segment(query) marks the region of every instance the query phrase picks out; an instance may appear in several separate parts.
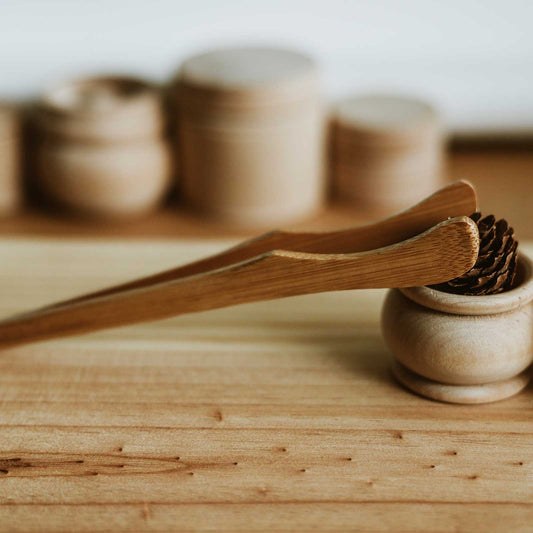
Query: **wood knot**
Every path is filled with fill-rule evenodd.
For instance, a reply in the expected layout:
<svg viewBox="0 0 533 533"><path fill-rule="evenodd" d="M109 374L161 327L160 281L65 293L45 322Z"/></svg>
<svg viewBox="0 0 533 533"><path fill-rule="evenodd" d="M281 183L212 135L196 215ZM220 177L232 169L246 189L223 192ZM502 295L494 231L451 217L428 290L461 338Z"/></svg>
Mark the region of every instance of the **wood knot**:
<svg viewBox="0 0 533 533"><path fill-rule="evenodd" d="M149 506L147 502L143 502L142 515L143 519L146 520L152 517L152 514Z"/></svg>
<svg viewBox="0 0 533 533"><path fill-rule="evenodd" d="M19 456L14 458L0 459L0 469L3 471L9 471L10 469L21 468L27 468L33 466L33 464L27 461L23 461Z"/></svg>

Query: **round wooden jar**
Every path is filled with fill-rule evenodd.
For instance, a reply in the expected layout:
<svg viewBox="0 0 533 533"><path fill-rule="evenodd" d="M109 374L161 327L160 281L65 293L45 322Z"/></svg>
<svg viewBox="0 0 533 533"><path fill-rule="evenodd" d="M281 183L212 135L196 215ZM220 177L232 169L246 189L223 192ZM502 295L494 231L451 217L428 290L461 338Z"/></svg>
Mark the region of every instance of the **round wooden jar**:
<svg viewBox="0 0 533 533"><path fill-rule="evenodd" d="M161 201L168 189L172 172L171 156L165 137L165 125L160 92L150 84L134 78L114 77L101 77L72 82L48 93L40 102L35 114L35 124L38 138L36 160L37 178L42 189L50 198L77 213L100 217L109 217L138 215L154 208Z"/></svg>
<svg viewBox="0 0 533 533"><path fill-rule="evenodd" d="M18 209L22 200L22 188L20 172L21 144L21 140L20 122L18 110L13 106L5 104L0 104L0 216L10 215Z"/></svg>
<svg viewBox="0 0 533 533"><path fill-rule="evenodd" d="M331 163L334 194L341 201L352 202L362 207L386 212L402 209L420 200L441 185L441 175L443 144L442 128L436 111L425 102L403 97L380 95L366 95L349 99L337 105L333 114L332 151Z"/></svg>
<svg viewBox="0 0 533 533"><path fill-rule="evenodd" d="M306 56L286 50L262 48L240 48L219 50L190 58L184 63L170 90L178 112L177 142L181 161L183 198L187 204L215 218L243 224L262 225L282 223L305 216L317 208L323 200L323 115L320 102L317 68L314 62Z"/></svg>
<svg viewBox="0 0 533 533"><path fill-rule="evenodd" d="M445 293L426 287L418 287L390 290L383 306L382 325L384 338L394 358L393 371L398 380L408 388L424 396L441 401L457 403L481 403L499 400L517 393L526 386L531 376L529 366L533 360L533 262L524 255L519 255L519 281L513 290L490 296L468 296Z"/></svg>

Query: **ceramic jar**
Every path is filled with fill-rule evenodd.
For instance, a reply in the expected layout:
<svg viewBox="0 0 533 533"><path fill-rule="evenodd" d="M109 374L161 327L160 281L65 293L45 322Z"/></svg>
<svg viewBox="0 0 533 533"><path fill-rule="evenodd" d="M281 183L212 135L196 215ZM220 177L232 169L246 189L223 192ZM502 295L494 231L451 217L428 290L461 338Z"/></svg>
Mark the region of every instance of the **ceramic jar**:
<svg viewBox="0 0 533 533"><path fill-rule="evenodd" d="M308 56L286 50L263 48L223 49L192 57L185 62L169 90L176 112L177 137L176 145L182 165L182 193L185 204L211 217L237 224L260 226L282 223L303 217L314 211L322 202L324 189L323 176L323 115L320 102L317 66Z"/></svg>
<svg viewBox="0 0 533 533"><path fill-rule="evenodd" d="M468 296L444 293L427 287L396 289L389 291L384 304L382 316L382 327L385 341L394 358L393 370L398 380L414 392L438 400L457 403L481 403L499 400L517 393L526 386L531 376L529 366L533 360L533 264L527 256L520 254L518 264L518 282L514 289L497 295L481 296Z"/></svg>
<svg viewBox="0 0 533 533"><path fill-rule="evenodd" d="M425 102L404 97L388 95L361 95L341 102L334 108L332 124L332 140L331 171L334 196L342 202L353 203L365 209L386 213L397 211L419 201L441 185L441 172L443 149L443 136L439 117L435 110Z"/></svg>
<svg viewBox="0 0 533 533"><path fill-rule="evenodd" d="M0 216L13 214L20 206L22 198L22 190L20 166L21 137L19 113L15 107L5 104L0 104Z"/></svg>
<svg viewBox="0 0 533 533"><path fill-rule="evenodd" d="M168 189L173 170L170 154L165 137L165 125L160 90L145 82L134 78L113 77L87 79L66 84L49 93L41 100L35 115L35 123L38 141L36 161L37 178L42 189L49 197L72 211L97 217L109 217L138 215L154 208L160 203Z"/></svg>

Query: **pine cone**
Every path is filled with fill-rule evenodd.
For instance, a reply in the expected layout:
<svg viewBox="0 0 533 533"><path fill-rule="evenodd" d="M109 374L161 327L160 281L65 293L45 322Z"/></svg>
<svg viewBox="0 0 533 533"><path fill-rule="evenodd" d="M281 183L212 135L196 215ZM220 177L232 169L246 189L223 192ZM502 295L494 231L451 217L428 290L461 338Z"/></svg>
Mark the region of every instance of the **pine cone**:
<svg viewBox="0 0 533 533"><path fill-rule="evenodd" d="M469 295L485 295L496 294L511 289L514 283L516 275L517 250L518 242L513 238L514 231L504 219L496 220L492 214L483 218L481 213L476 212L469 217L477 224L480 238L480 248L477 260L473 268L462 276L433 287L439 290L450 293Z"/></svg>

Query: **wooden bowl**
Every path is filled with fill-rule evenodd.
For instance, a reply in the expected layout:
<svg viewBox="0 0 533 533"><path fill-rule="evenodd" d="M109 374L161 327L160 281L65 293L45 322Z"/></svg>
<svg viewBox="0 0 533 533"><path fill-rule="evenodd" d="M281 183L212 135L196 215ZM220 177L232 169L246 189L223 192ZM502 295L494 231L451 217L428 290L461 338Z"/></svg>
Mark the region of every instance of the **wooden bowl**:
<svg viewBox="0 0 533 533"><path fill-rule="evenodd" d="M70 211L81 215L99 218L116 218L136 216L143 214L155 208L169 187L172 163L167 143L157 140L132 143L101 145L88 145L76 143L42 143L38 148L36 153L40 184L50 198Z"/></svg>
<svg viewBox="0 0 533 533"><path fill-rule="evenodd" d="M413 391L437 400L456 403L481 403L499 400L517 393L527 385L530 377L529 366L533 360L533 265L530 259L524 255L519 255L519 281L514 289L500 294L488 296L468 296L445 293L426 287L418 287L390 290L383 306L382 321L383 336L395 360L393 371L400 382Z"/></svg>

